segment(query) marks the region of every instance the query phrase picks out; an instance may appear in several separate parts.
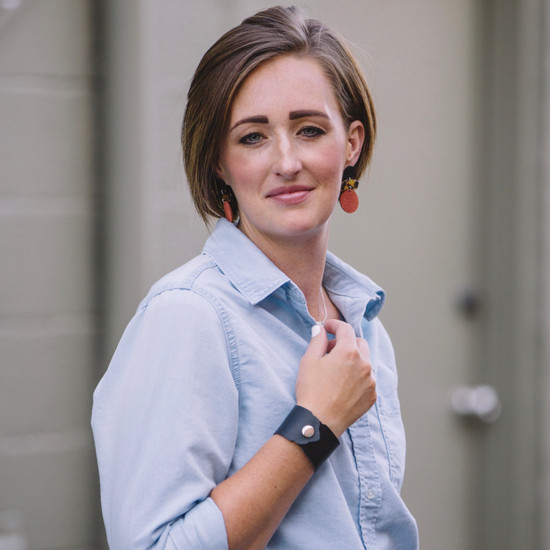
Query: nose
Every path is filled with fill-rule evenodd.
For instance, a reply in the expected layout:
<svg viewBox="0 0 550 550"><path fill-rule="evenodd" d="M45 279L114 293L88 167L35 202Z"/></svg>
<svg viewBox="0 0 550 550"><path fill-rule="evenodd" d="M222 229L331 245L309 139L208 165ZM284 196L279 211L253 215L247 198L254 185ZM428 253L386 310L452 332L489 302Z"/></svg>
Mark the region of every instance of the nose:
<svg viewBox="0 0 550 550"><path fill-rule="evenodd" d="M287 137L278 139L275 149L275 155L273 168L276 175L288 179L295 177L297 173L301 170L302 166L296 145L289 139Z"/></svg>

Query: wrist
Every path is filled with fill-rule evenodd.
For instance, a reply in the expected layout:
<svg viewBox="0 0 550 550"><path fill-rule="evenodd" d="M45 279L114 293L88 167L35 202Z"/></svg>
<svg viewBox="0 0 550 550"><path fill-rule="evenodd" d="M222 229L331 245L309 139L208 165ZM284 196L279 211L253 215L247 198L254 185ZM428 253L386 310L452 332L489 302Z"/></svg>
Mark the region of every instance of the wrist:
<svg viewBox="0 0 550 550"><path fill-rule="evenodd" d="M329 427L324 424L310 411L302 406L296 405L287 416L281 425L275 433L297 444L302 450L311 463L315 471L326 460L339 444L338 438Z"/></svg>
<svg viewBox="0 0 550 550"><path fill-rule="evenodd" d="M305 400L301 401L296 404L308 410L330 429L333 434L339 439L346 430L348 426L342 423L339 416L331 414L330 410L322 409L318 406L312 406Z"/></svg>

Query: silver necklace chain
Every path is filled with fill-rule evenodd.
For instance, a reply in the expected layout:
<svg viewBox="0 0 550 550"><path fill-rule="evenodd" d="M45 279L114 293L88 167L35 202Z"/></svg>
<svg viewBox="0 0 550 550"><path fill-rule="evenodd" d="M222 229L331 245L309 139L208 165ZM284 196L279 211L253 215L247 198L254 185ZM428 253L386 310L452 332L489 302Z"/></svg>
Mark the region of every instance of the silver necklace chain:
<svg viewBox="0 0 550 550"><path fill-rule="evenodd" d="M316 321L316 324L323 327L328 317L328 314L325 302L325 298L324 300L322 285L320 291L321 302L323 307L324 315L324 317L322 321Z"/></svg>

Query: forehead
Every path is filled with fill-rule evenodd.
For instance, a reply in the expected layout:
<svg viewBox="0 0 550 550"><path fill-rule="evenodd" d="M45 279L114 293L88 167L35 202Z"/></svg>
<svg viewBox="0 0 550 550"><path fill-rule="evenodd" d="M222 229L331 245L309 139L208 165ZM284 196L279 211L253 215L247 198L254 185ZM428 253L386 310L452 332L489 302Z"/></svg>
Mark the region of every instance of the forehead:
<svg viewBox="0 0 550 550"><path fill-rule="evenodd" d="M321 63L312 57L300 57L292 55L282 55L263 63L250 74L243 82L231 105L231 122L252 114L266 114L270 110L325 109L331 111L341 111L332 85Z"/></svg>

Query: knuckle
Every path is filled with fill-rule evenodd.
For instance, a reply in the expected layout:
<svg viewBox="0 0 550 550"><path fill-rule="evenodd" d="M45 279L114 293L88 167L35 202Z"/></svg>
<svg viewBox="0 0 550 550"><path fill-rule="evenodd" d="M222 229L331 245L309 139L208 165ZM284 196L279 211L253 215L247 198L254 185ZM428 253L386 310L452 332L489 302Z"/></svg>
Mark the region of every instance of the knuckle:
<svg viewBox="0 0 550 550"><path fill-rule="evenodd" d="M369 377L373 377L374 372L373 371L372 364L368 361L363 360L361 366L363 375L368 378Z"/></svg>
<svg viewBox="0 0 550 550"><path fill-rule="evenodd" d="M369 347L368 342L363 338L359 337L355 338L357 339L358 344L360 347L364 347L365 349L369 349Z"/></svg>
<svg viewBox="0 0 550 550"><path fill-rule="evenodd" d="M370 349L368 343L365 339L361 338L357 338L357 345L361 352L367 354L367 356L370 352Z"/></svg>
<svg viewBox="0 0 550 550"><path fill-rule="evenodd" d="M357 348L353 348L346 351L344 355L344 360L348 363L355 363L359 361L361 357L361 356L358 349Z"/></svg>

